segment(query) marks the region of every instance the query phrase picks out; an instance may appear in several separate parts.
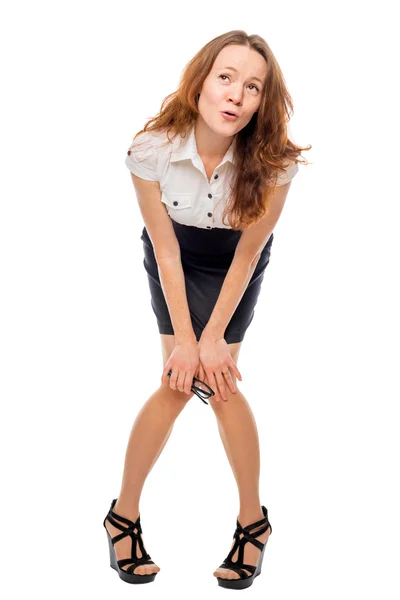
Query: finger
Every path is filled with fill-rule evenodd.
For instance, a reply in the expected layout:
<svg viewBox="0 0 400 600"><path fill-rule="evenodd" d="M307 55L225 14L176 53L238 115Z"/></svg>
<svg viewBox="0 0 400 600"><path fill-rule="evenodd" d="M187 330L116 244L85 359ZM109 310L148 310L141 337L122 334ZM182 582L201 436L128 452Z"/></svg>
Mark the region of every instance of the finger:
<svg viewBox="0 0 400 600"><path fill-rule="evenodd" d="M226 390L225 381L221 371L215 371L215 376L217 380L218 386L218 388L223 399L227 402L228 398Z"/></svg>
<svg viewBox="0 0 400 600"><path fill-rule="evenodd" d="M186 371L180 371L177 380L177 389L181 392L183 393L184 391L184 385L186 373Z"/></svg>
<svg viewBox="0 0 400 600"><path fill-rule="evenodd" d="M237 367L236 363L232 359L230 367L234 372L239 379L241 381L242 381L242 377Z"/></svg>
<svg viewBox="0 0 400 600"><path fill-rule="evenodd" d="M231 393L236 393L237 390L236 389L234 382L232 378L231 371L230 373L229 368L227 368L227 372L223 372L223 374L230 390L233 392Z"/></svg>
<svg viewBox="0 0 400 600"><path fill-rule="evenodd" d="M165 385L169 385L170 380L167 374L169 373L170 367L168 363L167 363L164 368L162 373L161 380L162 384Z"/></svg>
<svg viewBox="0 0 400 600"><path fill-rule="evenodd" d="M187 371L184 383L184 392L188 395L190 395L192 393L191 388L193 384L193 377L194 375L192 371Z"/></svg>
<svg viewBox="0 0 400 600"><path fill-rule="evenodd" d="M217 385L215 380L213 377L213 372L211 372L211 380L208 376L203 366L202 369L200 380L204 382L211 388L213 392L213 396L216 401L219 401L221 398L217 388Z"/></svg>
<svg viewBox="0 0 400 600"><path fill-rule="evenodd" d="M214 375L213 371L207 369L206 374L205 372L208 381L206 383L212 388L215 393L215 400L218 401L220 400L220 396L218 390L216 381Z"/></svg>
<svg viewBox="0 0 400 600"><path fill-rule="evenodd" d="M214 393L215 391L215 385L213 388L211 384L212 383L209 378L204 369L203 367L200 379L207 384L210 388L212 387Z"/></svg>
<svg viewBox="0 0 400 600"><path fill-rule="evenodd" d="M205 381L206 376L204 370L203 366L200 363L199 372L199 379L203 381Z"/></svg>
<svg viewBox="0 0 400 600"><path fill-rule="evenodd" d="M177 369L178 368L176 368L172 370L172 373L170 377L170 381L169 384L171 389L176 390L177 388L177 381L179 373Z"/></svg>

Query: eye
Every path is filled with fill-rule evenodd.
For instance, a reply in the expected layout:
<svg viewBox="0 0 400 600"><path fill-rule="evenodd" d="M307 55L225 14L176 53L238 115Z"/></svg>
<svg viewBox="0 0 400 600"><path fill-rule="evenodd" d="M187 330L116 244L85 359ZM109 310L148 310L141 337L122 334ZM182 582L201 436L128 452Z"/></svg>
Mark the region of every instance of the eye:
<svg viewBox="0 0 400 600"><path fill-rule="evenodd" d="M220 77L218 78L225 77L229 79L229 76L225 74L222 74L218 76ZM259 92L259 88L253 84L250 84L250 86L254 88ZM223 81L225 81L224 79Z"/></svg>

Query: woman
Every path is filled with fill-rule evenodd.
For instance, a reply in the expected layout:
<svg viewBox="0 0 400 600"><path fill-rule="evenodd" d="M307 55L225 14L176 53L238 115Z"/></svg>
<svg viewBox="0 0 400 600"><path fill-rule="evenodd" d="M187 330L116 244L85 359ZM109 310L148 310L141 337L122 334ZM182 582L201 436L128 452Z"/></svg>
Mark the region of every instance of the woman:
<svg viewBox="0 0 400 600"><path fill-rule="evenodd" d="M280 69L267 43L257 35L248 36L244 31L231 31L214 39L204 46L185 68L178 90L163 101L160 113L135 136L126 158L145 225L141 236L152 304L161 338L164 367L160 386L143 406L134 423L127 448L122 486L118 499L114 499L103 523L107 531L111 565L123 580L134 584L153 581L159 569L145 550L140 522L139 501L144 482L170 436L175 420L195 392L211 389L210 404L216 416L221 437L238 486L240 506L234 540L227 558L213 574L221 586L241 589L249 586L260 572L266 542L272 530L265 506L260 506L259 491L260 460L257 429L250 406L236 384L236 378L242 379L237 364L241 343L253 316L265 269L269 261L274 229L283 207L293 176L297 173L300 151L311 149L296 146L288 137L286 116L293 106Z"/></svg>

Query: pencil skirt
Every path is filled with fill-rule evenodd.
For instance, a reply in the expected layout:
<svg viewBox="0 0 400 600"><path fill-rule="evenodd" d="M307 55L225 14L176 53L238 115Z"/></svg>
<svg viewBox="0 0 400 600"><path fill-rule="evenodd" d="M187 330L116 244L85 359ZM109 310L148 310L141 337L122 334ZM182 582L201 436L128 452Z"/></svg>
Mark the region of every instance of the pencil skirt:
<svg viewBox="0 0 400 600"><path fill-rule="evenodd" d="M235 250L242 233L231 229L217 228L207 229L180 224L171 219L180 248L182 266L184 274L187 300L194 332L198 341L209 320L217 300L225 278L233 259ZM255 314L255 308L261 288L265 270L269 262L274 235L272 232L264 247L254 272L243 295L224 332L224 338L227 343L241 342ZM151 305L157 320L159 333L173 335L174 331L165 297L162 288L152 243L145 226L141 235L144 253L143 265L147 273L151 299Z"/></svg>

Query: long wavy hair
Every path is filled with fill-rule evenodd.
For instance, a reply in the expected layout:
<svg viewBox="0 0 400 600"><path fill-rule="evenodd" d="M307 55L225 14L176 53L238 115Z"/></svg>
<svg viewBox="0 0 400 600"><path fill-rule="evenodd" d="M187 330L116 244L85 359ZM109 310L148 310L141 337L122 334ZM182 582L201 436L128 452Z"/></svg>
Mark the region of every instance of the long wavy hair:
<svg viewBox="0 0 400 600"><path fill-rule="evenodd" d="M298 146L289 139L287 125L293 112L293 102L285 84L283 74L273 53L264 39L258 35L248 35L244 30L233 30L211 40L195 55L185 67L180 79L178 89L164 98L159 113L148 121L133 139L147 131L165 131L171 143L170 133L185 138L188 132L195 123L199 114L198 100L204 81L209 73L219 52L226 46L232 44L248 46L258 52L265 59L268 68L259 108L247 125L236 134L235 171L232 181L229 199L224 208L222 219L228 218L228 225L235 230L242 230L259 221L267 211L269 200L274 191L279 172L284 172L287 167L295 163L308 164L308 160L298 158L302 151L312 149L311 145L304 147Z"/></svg>

